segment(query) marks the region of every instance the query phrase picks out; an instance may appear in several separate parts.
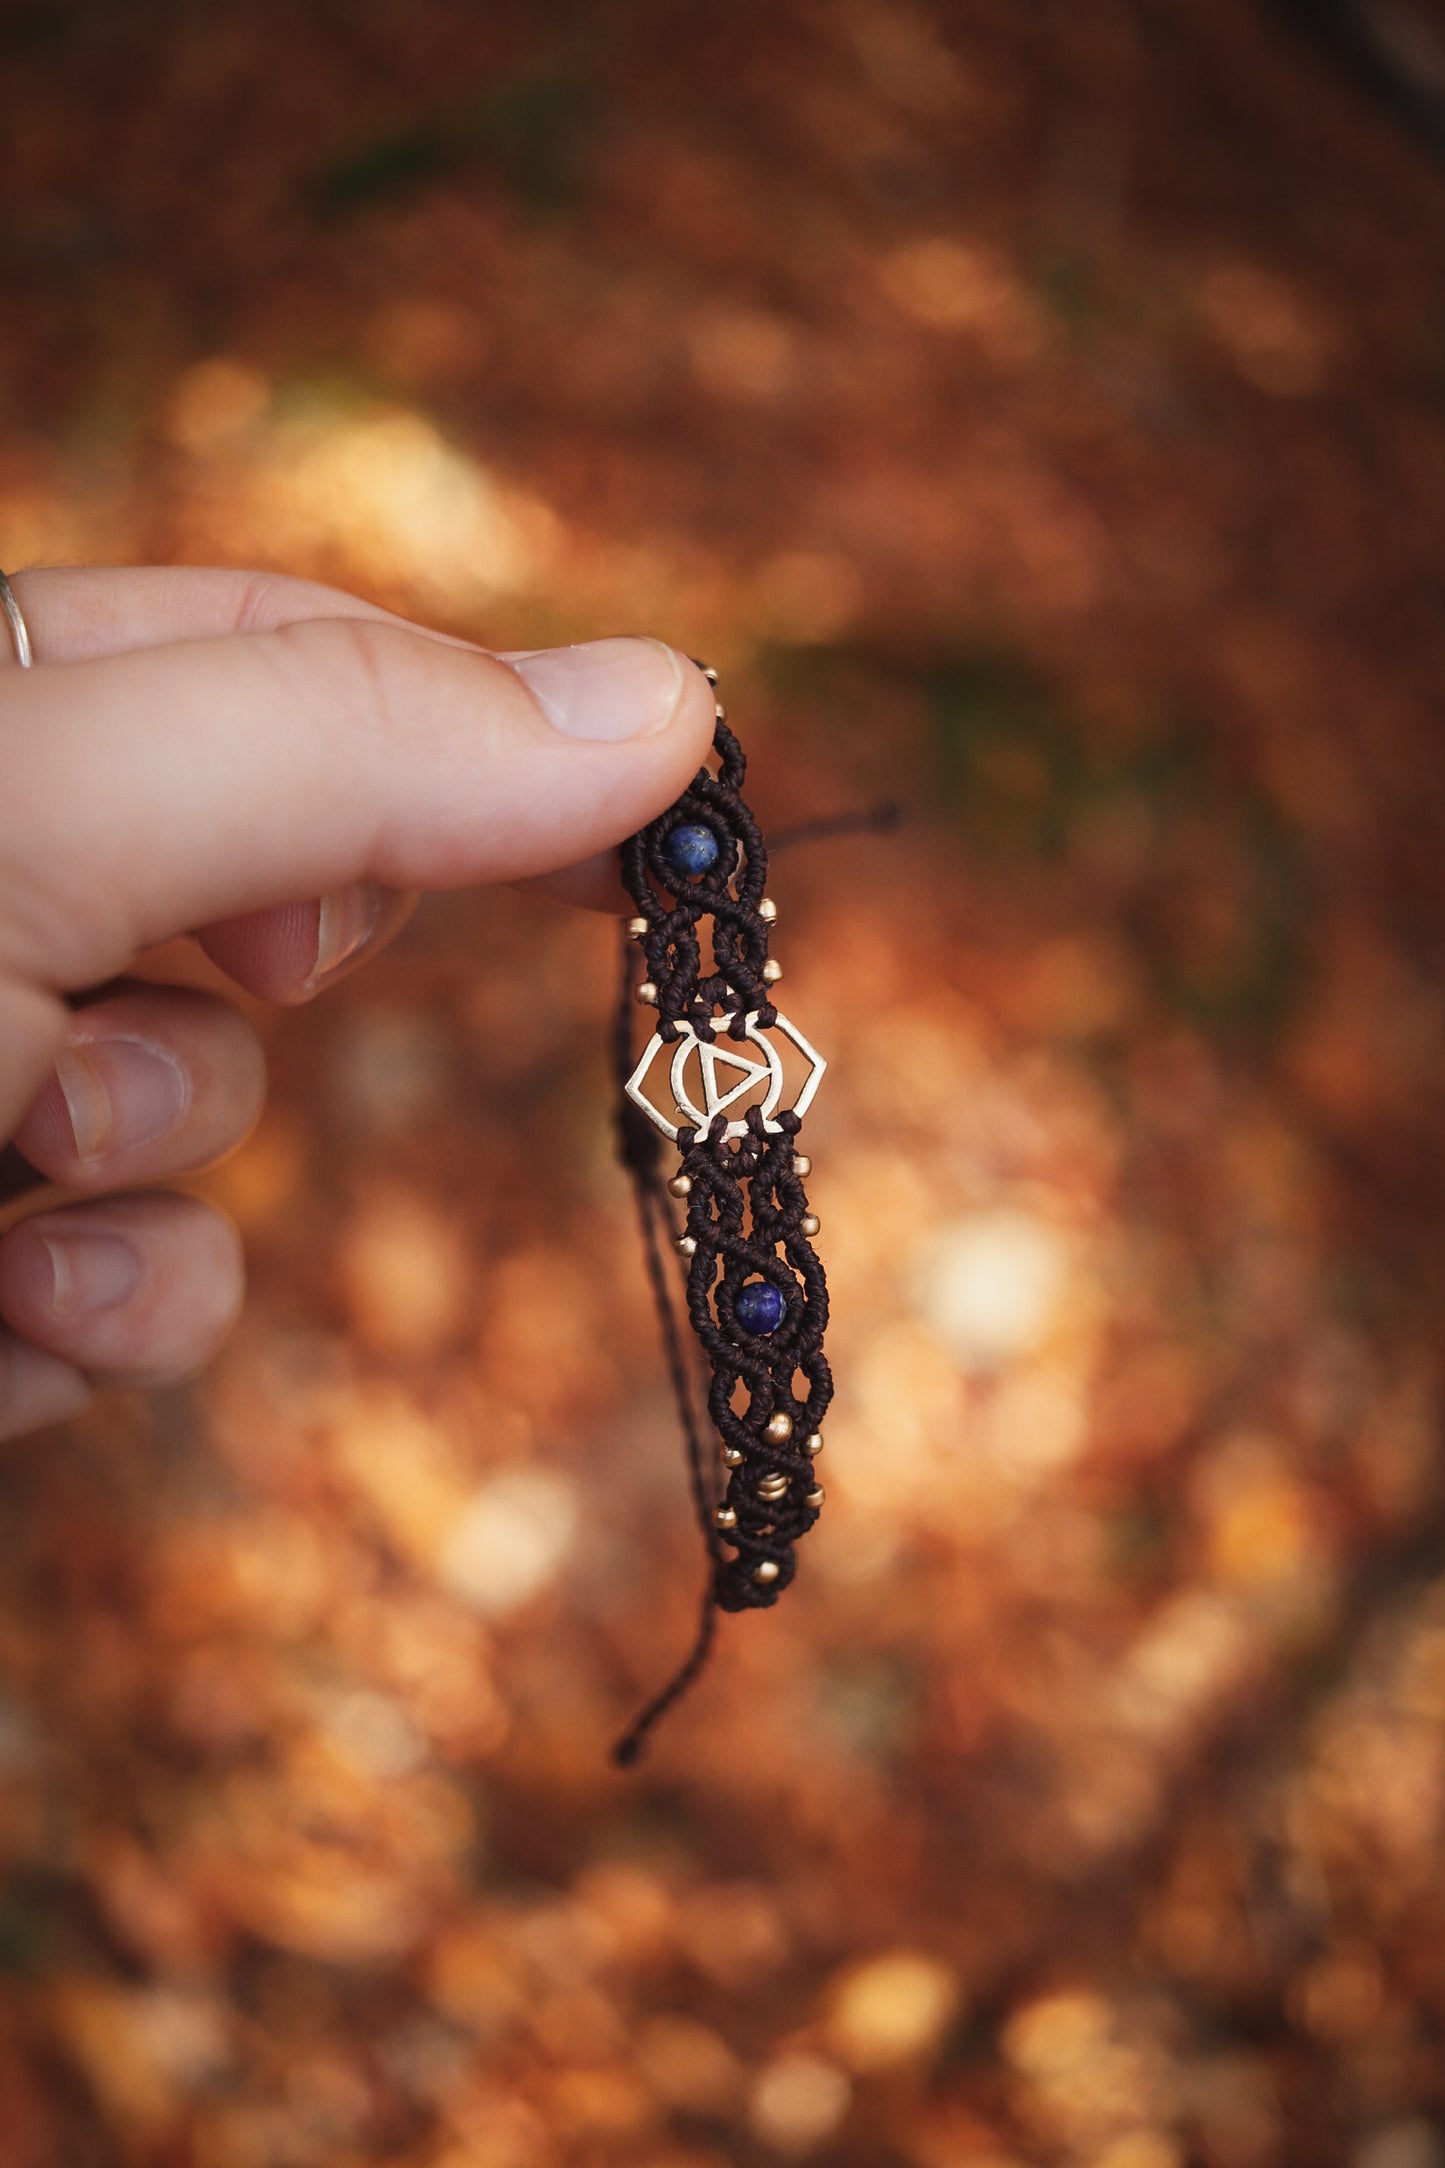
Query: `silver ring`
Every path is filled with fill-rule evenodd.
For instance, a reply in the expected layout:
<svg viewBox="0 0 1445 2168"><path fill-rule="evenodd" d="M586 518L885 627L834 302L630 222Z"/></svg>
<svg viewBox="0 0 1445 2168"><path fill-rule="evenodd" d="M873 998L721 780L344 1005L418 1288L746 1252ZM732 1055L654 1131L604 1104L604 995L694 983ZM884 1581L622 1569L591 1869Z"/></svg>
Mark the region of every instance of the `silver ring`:
<svg viewBox="0 0 1445 2168"><path fill-rule="evenodd" d="M34 662L28 627L7 575L0 571L0 603L8 620L19 665L23 668L30 668Z"/></svg>

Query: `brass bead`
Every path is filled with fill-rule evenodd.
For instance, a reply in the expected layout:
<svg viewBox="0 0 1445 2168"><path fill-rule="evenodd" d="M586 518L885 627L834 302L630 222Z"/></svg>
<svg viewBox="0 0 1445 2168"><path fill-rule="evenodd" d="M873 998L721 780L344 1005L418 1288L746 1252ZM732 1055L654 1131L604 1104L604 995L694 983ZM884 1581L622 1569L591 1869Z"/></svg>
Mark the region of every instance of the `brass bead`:
<svg viewBox="0 0 1445 2168"><path fill-rule="evenodd" d="M645 938L649 930L649 921L643 916L634 916L627 921L627 932L629 937L640 942Z"/></svg>
<svg viewBox="0 0 1445 2168"><path fill-rule="evenodd" d="M685 1234L675 1240L674 1247L677 1253L684 1258L690 1258L696 1253L698 1246L696 1239L689 1234Z"/></svg>
<svg viewBox="0 0 1445 2168"><path fill-rule="evenodd" d="M808 1507L814 1510L820 1509L825 1502L826 1492L820 1484L808 1492L805 1498L805 1502Z"/></svg>
<svg viewBox="0 0 1445 2168"><path fill-rule="evenodd" d="M816 1213L809 1212L803 1215L799 1222L799 1230L803 1236L810 1239L816 1236L820 1230L820 1219Z"/></svg>
<svg viewBox="0 0 1445 2168"><path fill-rule="evenodd" d="M648 979L638 985L635 990L635 1000L639 1005L656 1006L659 998L659 990L656 984Z"/></svg>
<svg viewBox="0 0 1445 2168"><path fill-rule="evenodd" d="M778 909L776 904L770 897L763 897L760 901L757 908L759 918L766 924L771 925L776 923L778 916Z"/></svg>
<svg viewBox="0 0 1445 2168"><path fill-rule="evenodd" d="M804 1442L806 1452L810 1455L815 1457L822 1452L824 1445L824 1437L820 1431L816 1431L808 1436Z"/></svg>
<svg viewBox="0 0 1445 2168"><path fill-rule="evenodd" d="M791 1170L800 1178L805 1178L812 1172L812 1162L809 1154L794 1152Z"/></svg>
<svg viewBox="0 0 1445 2168"><path fill-rule="evenodd" d="M779 983L784 975L783 967L777 959L771 957L763 964L760 975L764 983L771 985Z"/></svg>
<svg viewBox="0 0 1445 2168"><path fill-rule="evenodd" d="M784 1475L777 1473L768 1476L758 1484L756 1493L759 1499L771 1503L776 1502L786 1495L789 1485L788 1478Z"/></svg>
<svg viewBox="0 0 1445 2168"><path fill-rule="evenodd" d="M763 1585L770 1584L779 1578L782 1568L773 1560L762 1560L753 1570L751 1577L755 1584Z"/></svg>
<svg viewBox="0 0 1445 2168"><path fill-rule="evenodd" d="M683 1172L671 1177L667 1184L667 1189L672 1196L679 1199L683 1199L690 1195L693 1186L691 1178Z"/></svg>
<svg viewBox="0 0 1445 2168"><path fill-rule="evenodd" d="M793 1430L793 1419L787 1414L781 1411L769 1417L763 1435L772 1443L784 1443L791 1438Z"/></svg>
<svg viewBox="0 0 1445 2168"><path fill-rule="evenodd" d="M726 711L724 707L720 702L715 702L715 719L718 723L722 723L726 721Z"/></svg>
<svg viewBox="0 0 1445 2168"><path fill-rule="evenodd" d="M715 687L718 681L719 673L713 666L699 662L698 667L711 686Z"/></svg>
<svg viewBox="0 0 1445 2168"><path fill-rule="evenodd" d="M722 1448L722 1461L730 1468L735 1468L742 1465L745 1456L739 1449L728 1444Z"/></svg>
<svg viewBox="0 0 1445 2168"><path fill-rule="evenodd" d="M736 1511L725 1503L717 1508L714 1517L716 1528L720 1531L729 1531L737 1528L738 1518Z"/></svg>

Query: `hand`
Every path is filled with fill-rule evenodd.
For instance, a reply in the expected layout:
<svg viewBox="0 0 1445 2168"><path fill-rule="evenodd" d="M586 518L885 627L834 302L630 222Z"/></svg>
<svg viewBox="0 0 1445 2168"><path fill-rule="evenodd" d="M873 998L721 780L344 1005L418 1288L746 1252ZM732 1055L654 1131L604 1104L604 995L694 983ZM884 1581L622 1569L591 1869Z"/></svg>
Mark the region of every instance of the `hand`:
<svg viewBox="0 0 1445 2168"><path fill-rule="evenodd" d="M274 1002L304 1002L390 937L411 908L407 891L537 878L571 902L624 907L609 848L671 802L707 755L713 699L701 672L655 641L619 640L503 657L414 628L349 596L301 582L249 573L155 570L46 570L13 578L34 644L36 668L0 667L0 1131L41 1174L86 1200L29 1216L0 1236L0 1438L75 1414L96 1382L170 1380L207 1360L235 1317L243 1287L237 1236L222 1216L190 1196L129 1191L206 1165L244 1138L263 1102L264 1060L251 1026L223 1003L195 991L113 982L143 949L188 931L240 987ZM105 989L77 1009L64 996Z"/></svg>

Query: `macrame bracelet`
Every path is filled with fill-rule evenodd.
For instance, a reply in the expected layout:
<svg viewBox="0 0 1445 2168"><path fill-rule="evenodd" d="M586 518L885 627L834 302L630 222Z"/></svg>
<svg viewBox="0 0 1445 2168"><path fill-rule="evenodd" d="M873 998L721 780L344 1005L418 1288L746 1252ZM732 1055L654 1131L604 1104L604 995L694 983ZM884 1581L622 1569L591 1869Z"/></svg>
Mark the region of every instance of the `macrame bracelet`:
<svg viewBox="0 0 1445 2168"><path fill-rule="evenodd" d="M704 766L672 808L622 846L622 874L638 913L630 922L615 1037L621 1155L636 1185L649 1266L691 1464L694 1498L711 1568L697 1645L677 1677L643 1712L614 1752L624 1765L636 1759L645 1732L695 1678L710 1649L714 1612L768 1608L794 1578L796 1541L816 1522L824 1497L813 1468L833 1387L822 1344L829 1309L825 1274L811 1243L820 1226L802 1187L812 1165L795 1141L826 1064L771 1000L783 970L767 953L777 908L766 895L767 854L757 824L740 795L747 764L718 704L714 742L717 773ZM686 1311L712 1372L706 1401L728 1477L720 1500L702 1451L663 1261L664 1235L687 1262ZM640 1060L633 1061L630 1021L633 1002L657 1009L657 1028ZM685 1228L676 1233L659 1165L665 1138L676 1144L681 1163L665 1187L685 1208ZM786 1108L782 1040L806 1072ZM713 968L704 971L699 928L709 919ZM646 977L634 986L634 942L646 955ZM671 1112L653 1100L665 1074Z"/></svg>

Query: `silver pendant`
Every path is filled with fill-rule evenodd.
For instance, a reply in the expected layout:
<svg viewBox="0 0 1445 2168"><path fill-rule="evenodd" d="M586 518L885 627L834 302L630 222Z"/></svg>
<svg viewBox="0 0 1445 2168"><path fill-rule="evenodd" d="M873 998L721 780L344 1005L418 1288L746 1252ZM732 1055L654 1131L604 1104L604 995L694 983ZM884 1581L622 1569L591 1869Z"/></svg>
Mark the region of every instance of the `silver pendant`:
<svg viewBox="0 0 1445 2168"><path fill-rule="evenodd" d="M774 1119L785 1087L782 1061L776 1045L757 1027L757 1010L747 1014L744 1039L700 1038L690 1023L679 1023L679 1037L670 1043L655 1032L626 1085L626 1093L664 1135L675 1142L681 1125L705 1132L714 1118L765 1086L759 1106L767 1133L781 1134L781 1124ZM827 1064L793 1024L779 1012L774 1027L796 1049L808 1065L808 1073L791 1109L801 1118L810 1105ZM660 1049L671 1044L669 1084L680 1120L672 1123L644 1093L643 1086ZM730 1119L722 1134L727 1139L739 1139L748 1133L745 1119ZM715 1033L725 1033L737 1012L714 1017ZM696 1086L689 1089L689 1069L696 1076ZM755 1059L746 1048L755 1048L763 1059Z"/></svg>

